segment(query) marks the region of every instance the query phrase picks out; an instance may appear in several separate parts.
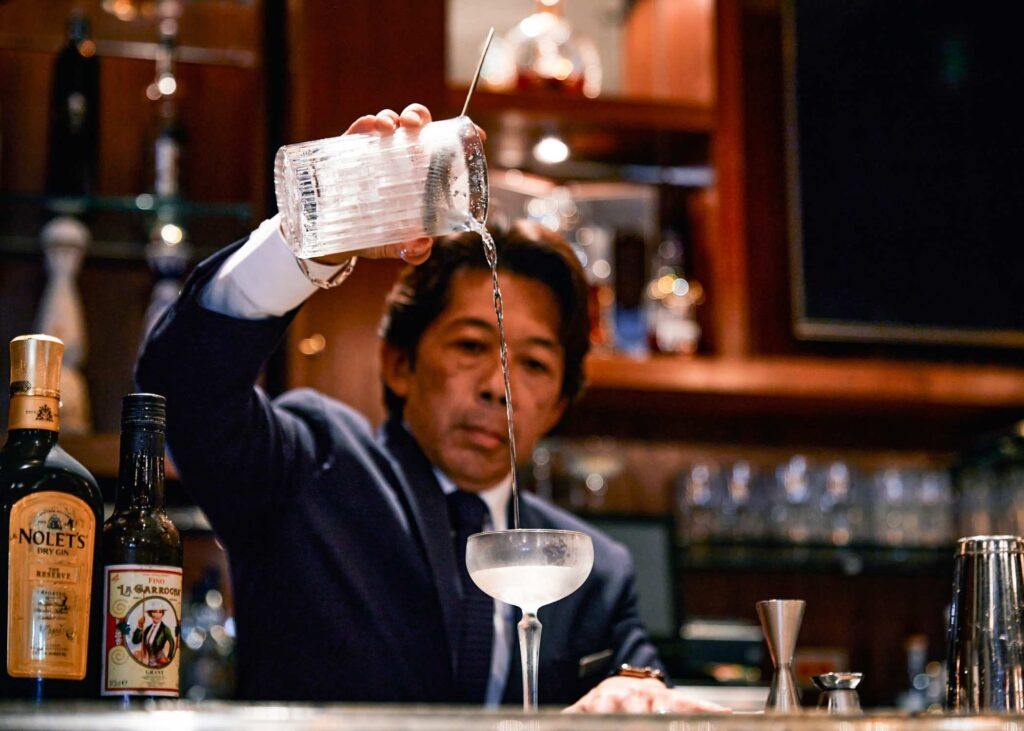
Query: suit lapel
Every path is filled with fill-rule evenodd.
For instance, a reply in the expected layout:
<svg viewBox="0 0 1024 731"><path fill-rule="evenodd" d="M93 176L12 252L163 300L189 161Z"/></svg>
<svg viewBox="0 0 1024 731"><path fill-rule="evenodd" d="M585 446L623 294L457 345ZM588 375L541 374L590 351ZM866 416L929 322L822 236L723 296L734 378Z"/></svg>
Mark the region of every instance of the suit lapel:
<svg viewBox="0 0 1024 731"><path fill-rule="evenodd" d="M398 465L399 484L404 502L409 511L421 544L430 565L443 614L450 654L454 664L454 649L456 645L459 601L461 596L450 523L445 497L436 479L429 461L407 430L396 419L391 419L383 427L384 446L394 457Z"/></svg>

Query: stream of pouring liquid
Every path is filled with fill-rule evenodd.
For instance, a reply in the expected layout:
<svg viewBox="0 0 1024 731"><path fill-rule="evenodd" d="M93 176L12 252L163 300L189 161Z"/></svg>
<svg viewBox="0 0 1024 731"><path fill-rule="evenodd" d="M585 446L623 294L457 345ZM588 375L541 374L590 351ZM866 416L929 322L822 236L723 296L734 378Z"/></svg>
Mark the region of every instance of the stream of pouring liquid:
<svg viewBox="0 0 1024 731"><path fill-rule="evenodd" d="M520 525L519 510L518 487L516 473L516 450L513 423L513 412L506 340L503 321L502 298L497 275L497 255L494 240L483 225L471 219L470 228L481 236L486 259L491 270L493 287L493 296L498 328L501 364L504 382L512 486L513 528L518 530Z"/></svg>

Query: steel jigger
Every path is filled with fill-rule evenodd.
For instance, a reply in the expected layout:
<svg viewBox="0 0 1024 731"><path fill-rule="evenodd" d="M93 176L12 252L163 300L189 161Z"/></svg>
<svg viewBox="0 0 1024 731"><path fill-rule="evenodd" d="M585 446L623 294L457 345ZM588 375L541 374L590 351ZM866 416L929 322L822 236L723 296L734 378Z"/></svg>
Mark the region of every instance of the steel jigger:
<svg viewBox="0 0 1024 731"><path fill-rule="evenodd" d="M775 669L765 709L766 713L797 713L801 710L796 683L792 668L797 639L806 603L802 600L776 600L759 601L756 606L763 633Z"/></svg>
<svg viewBox="0 0 1024 731"><path fill-rule="evenodd" d="M817 688L822 691L819 700L818 707L830 714L859 715L862 711L856 689L862 678L862 673L838 672L834 672L826 674L813 676L812 680Z"/></svg>

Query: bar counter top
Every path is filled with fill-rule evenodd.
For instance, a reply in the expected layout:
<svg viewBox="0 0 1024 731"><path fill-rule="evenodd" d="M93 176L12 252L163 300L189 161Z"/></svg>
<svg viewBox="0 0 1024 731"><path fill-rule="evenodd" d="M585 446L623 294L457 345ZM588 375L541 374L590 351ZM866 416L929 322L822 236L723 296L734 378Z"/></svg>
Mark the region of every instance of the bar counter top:
<svg viewBox="0 0 1024 731"><path fill-rule="evenodd" d="M787 716L741 713L713 716L684 716L570 715L548 710L529 715L510 710L483 710L435 707L220 703L195 703L170 701L150 703L145 709L125 710L105 704L52 703L39 706L0 702L0 730L17 729L44 731L114 731L127 730L223 731L229 729L324 731L569 731L593 729L603 731L813 731L1024 731L1024 716L959 716L937 713L911 715L892 712L869 713L862 716L829 716L813 711Z"/></svg>

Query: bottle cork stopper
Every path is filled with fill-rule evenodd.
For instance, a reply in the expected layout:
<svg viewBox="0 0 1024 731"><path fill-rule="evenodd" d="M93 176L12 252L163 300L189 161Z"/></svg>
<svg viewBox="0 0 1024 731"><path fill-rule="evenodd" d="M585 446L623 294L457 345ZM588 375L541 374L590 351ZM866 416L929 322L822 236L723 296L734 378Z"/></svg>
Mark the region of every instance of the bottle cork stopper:
<svg viewBox="0 0 1024 731"><path fill-rule="evenodd" d="M11 394L59 398L60 390L61 361L65 344L58 338L43 334L31 334L15 337L10 343L11 369L10 374Z"/></svg>

